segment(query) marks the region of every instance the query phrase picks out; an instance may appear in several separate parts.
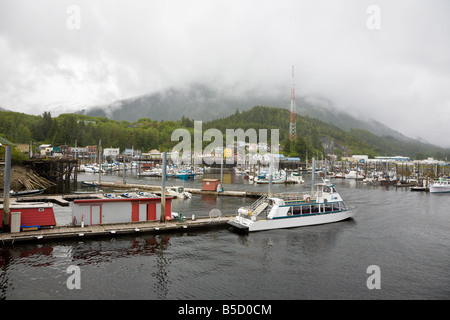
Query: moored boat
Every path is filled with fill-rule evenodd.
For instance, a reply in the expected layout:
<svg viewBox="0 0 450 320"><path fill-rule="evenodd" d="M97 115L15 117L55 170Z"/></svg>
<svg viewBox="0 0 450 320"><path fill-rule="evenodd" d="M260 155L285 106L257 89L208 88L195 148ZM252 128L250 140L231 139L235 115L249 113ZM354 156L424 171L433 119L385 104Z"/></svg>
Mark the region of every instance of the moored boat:
<svg viewBox="0 0 450 320"><path fill-rule="evenodd" d="M88 181L83 181L81 182L82 186L89 186L94 187L99 186L99 183L98 182Z"/></svg>
<svg viewBox="0 0 450 320"><path fill-rule="evenodd" d="M180 186L173 186L175 187L170 187L166 188L166 194L172 197L175 197L183 199L188 199L192 197L192 194L189 192L185 191L184 187Z"/></svg>
<svg viewBox="0 0 450 320"><path fill-rule="evenodd" d="M272 177L272 184L282 184L286 182L287 180L287 175L285 171L284 170L280 170L280 171L275 172ZM258 184L269 184L270 182L270 173L268 172L263 172L258 175L258 176L254 178L254 182Z"/></svg>
<svg viewBox="0 0 450 320"><path fill-rule="evenodd" d="M450 179L444 178L440 178L436 181L435 181L429 185L429 192L432 193L446 193L450 192Z"/></svg>
<svg viewBox="0 0 450 320"><path fill-rule="evenodd" d="M43 191L46 189L35 189L31 190L27 190L19 191L15 192L11 190L10 193L11 196L15 197L24 196L28 196L35 195L43 193Z"/></svg>
<svg viewBox="0 0 450 320"><path fill-rule="evenodd" d="M264 196L259 199L249 207L245 207L239 208L237 215L229 224L238 229L249 232L285 228L315 225L336 222L351 218L355 215L357 208L347 206L337 191L334 185L323 183L318 183L314 192L308 193L281 194L271 197Z"/></svg>
<svg viewBox="0 0 450 320"><path fill-rule="evenodd" d="M357 171L353 170L350 171L344 175L344 178L347 179L356 179L357 175Z"/></svg>
<svg viewBox="0 0 450 320"><path fill-rule="evenodd" d="M301 173L298 173L294 172L287 178L286 183L297 183L301 184L305 182L304 181Z"/></svg>

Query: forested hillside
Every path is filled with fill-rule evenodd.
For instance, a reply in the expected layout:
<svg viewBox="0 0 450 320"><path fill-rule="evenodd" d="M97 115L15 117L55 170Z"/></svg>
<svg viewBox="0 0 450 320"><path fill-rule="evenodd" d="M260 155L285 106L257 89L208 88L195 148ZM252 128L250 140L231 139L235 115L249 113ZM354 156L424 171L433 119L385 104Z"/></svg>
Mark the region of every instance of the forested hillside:
<svg viewBox="0 0 450 320"><path fill-rule="evenodd" d="M241 112L237 109L233 115L207 122L202 123L203 132L210 128L217 128L223 133L225 138L226 129L267 129L270 141L270 129L279 129L279 140L284 149L285 155L305 157L307 155L320 157L324 154L335 154L339 156L358 154L366 154L372 157L379 155L400 155L407 156L417 159L422 159L429 156L439 159L450 158L450 150L416 141L406 142L390 136L379 136L362 129L343 130L331 124L305 116L297 116L297 142L290 142L288 138L289 116L289 111L285 109L257 106L249 110ZM145 151L156 149L168 151L180 141L171 141L172 132L179 128L185 128L193 134L194 120L184 117L177 121L159 121L143 118L134 122L112 120L101 117L94 117L76 114L63 114L52 119L50 112L46 112L40 116L35 116L3 110L0 114L0 135L15 143L29 143L33 140L36 144L47 143L57 146L62 145L77 146L98 145L100 140L103 147L118 147L122 150L133 147Z"/></svg>

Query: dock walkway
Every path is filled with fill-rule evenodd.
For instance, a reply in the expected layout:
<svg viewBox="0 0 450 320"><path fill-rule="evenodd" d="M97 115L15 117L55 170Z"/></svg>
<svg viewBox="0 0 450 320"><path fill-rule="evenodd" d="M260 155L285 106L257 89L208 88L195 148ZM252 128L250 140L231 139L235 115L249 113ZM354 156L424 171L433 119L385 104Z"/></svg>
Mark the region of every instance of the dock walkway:
<svg viewBox="0 0 450 320"><path fill-rule="evenodd" d="M99 225L93 226L77 227L65 226L49 228L44 228L40 230L30 231L23 231L15 233L8 232L4 233L0 233L0 240L2 244L31 241L35 243L42 241L51 240L74 239L121 235L136 235L148 233L154 233L174 232L178 231L186 232L194 230L220 228L226 227L230 221L235 217L232 216L225 216L221 217L198 217L194 220L190 219L184 219L183 221L171 220L166 222L152 221Z"/></svg>
<svg viewBox="0 0 450 320"><path fill-rule="evenodd" d="M265 194L265 192L245 191L225 191L221 192L213 191L208 191L196 188L185 188L185 191L195 194L206 194L222 196L230 196L253 197L259 197ZM138 184L128 184L117 182L109 182L105 181L100 183L100 186L104 187L119 188L134 188L152 191L155 192L161 192L161 186L154 185Z"/></svg>

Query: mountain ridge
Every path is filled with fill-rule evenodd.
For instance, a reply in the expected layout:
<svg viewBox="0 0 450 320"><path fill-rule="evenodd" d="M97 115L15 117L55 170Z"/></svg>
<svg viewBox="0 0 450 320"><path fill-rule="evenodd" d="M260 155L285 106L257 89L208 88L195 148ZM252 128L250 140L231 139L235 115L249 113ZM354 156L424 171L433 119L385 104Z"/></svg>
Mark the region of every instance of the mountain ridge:
<svg viewBox="0 0 450 320"><path fill-rule="evenodd" d="M289 109L290 101L280 94L276 95L263 94L250 91L246 94L238 95L230 93L225 90L222 92L204 84L194 83L186 87L178 88L173 87L153 93L115 101L107 105L97 106L80 110L74 113L117 120L137 121L141 118L148 118L159 121L164 120L180 120L183 116L192 119L204 121L211 121L234 113L237 109L241 111L248 110L255 106L261 105ZM404 141L420 141L406 136L374 119L362 120L344 111L337 109L327 98L308 96L296 98L296 114L322 120L345 130L356 128L364 129L379 136L388 135Z"/></svg>
<svg viewBox="0 0 450 320"><path fill-rule="evenodd" d="M228 129L255 129L258 133L260 129L279 129L279 142L283 147L286 155L305 157L315 155L335 154L341 156L356 154L365 154L372 158L378 155L402 155L421 160L431 156L437 159L445 159L450 158L450 148L444 148L415 141L403 141L388 135L378 136L364 129L355 128L347 130L341 129L334 125L308 116L297 116L297 141L289 141L289 110L285 108L260 106L255 106L248 110L242 111L237 110L231 115L202 123L202 132L214 128L226 133ZM32 141L38 143L49 143L55 145L73 145L77 140L79 146L96 145L101 141L104 146L118 147L122 150L134 145L135 149L146 150L156 149L165 150L171 150L178 144L178 139L173 140L172 134L177 129L185 129L192 135L194 131L194 120L186 117L179 120L158 121L147 118L142 118L135 122L112 120L105 117L96 117L71 113L51 117L50 112L46 112L41 116L30 115L10 111L0 113L0 135L11 141L19 143L28 143Z"/></svg>

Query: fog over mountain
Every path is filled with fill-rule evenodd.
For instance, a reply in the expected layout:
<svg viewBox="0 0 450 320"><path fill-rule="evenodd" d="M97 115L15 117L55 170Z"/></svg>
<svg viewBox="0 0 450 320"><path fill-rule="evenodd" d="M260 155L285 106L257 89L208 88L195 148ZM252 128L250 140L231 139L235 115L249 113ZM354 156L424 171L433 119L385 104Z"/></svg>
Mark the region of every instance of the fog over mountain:
<svg viewBox="0 0 450 320"><path fill-rule="evenodd" d="M259 104L288 107L291 81L291 65L295 66L296 95L300 114L302 105L318 105L326 109L329 101L335 112L341 111L360 119L373 119L407 136L424 139L440 146L450 147L450 0L359 0L244 0L166 0L134 0L130 1L112 0L0 0L0 108L34 114L51 111L53 115L75 109L86 109L90 106L106 106L116 101L113 111L119 113L119 105L129 105L132 100L136 110L142 108L142 116L153 116L144 107L163 106L168 118L180 114L174 106L178 104L195 115L198 105L209 105L200 113L205 118Z"/></svg>
<svg viewBox="0 0 450 320"><path fill-rule="evenodd" d="M142 118L149 118L153 120L179 120L183 116L196 120L208 121L227 116L239 110L243 111L258 105L290 109L290 95L282 92L277 95L254 92L248 92L238 96L217 90L204 84L195 83L182 88L172 88L156 93L116 101L110 104L83 109L75 113L108 118L115 120L126 120L132 122ZM342 111L336 109L330 101L322 97L308 96L310 97L295 97L296 112L300 115L307 116L331 123L342 129L361 128L381 136L388 135L405 140L410 140L400 133L373 119L360 119Z"/></svg>

